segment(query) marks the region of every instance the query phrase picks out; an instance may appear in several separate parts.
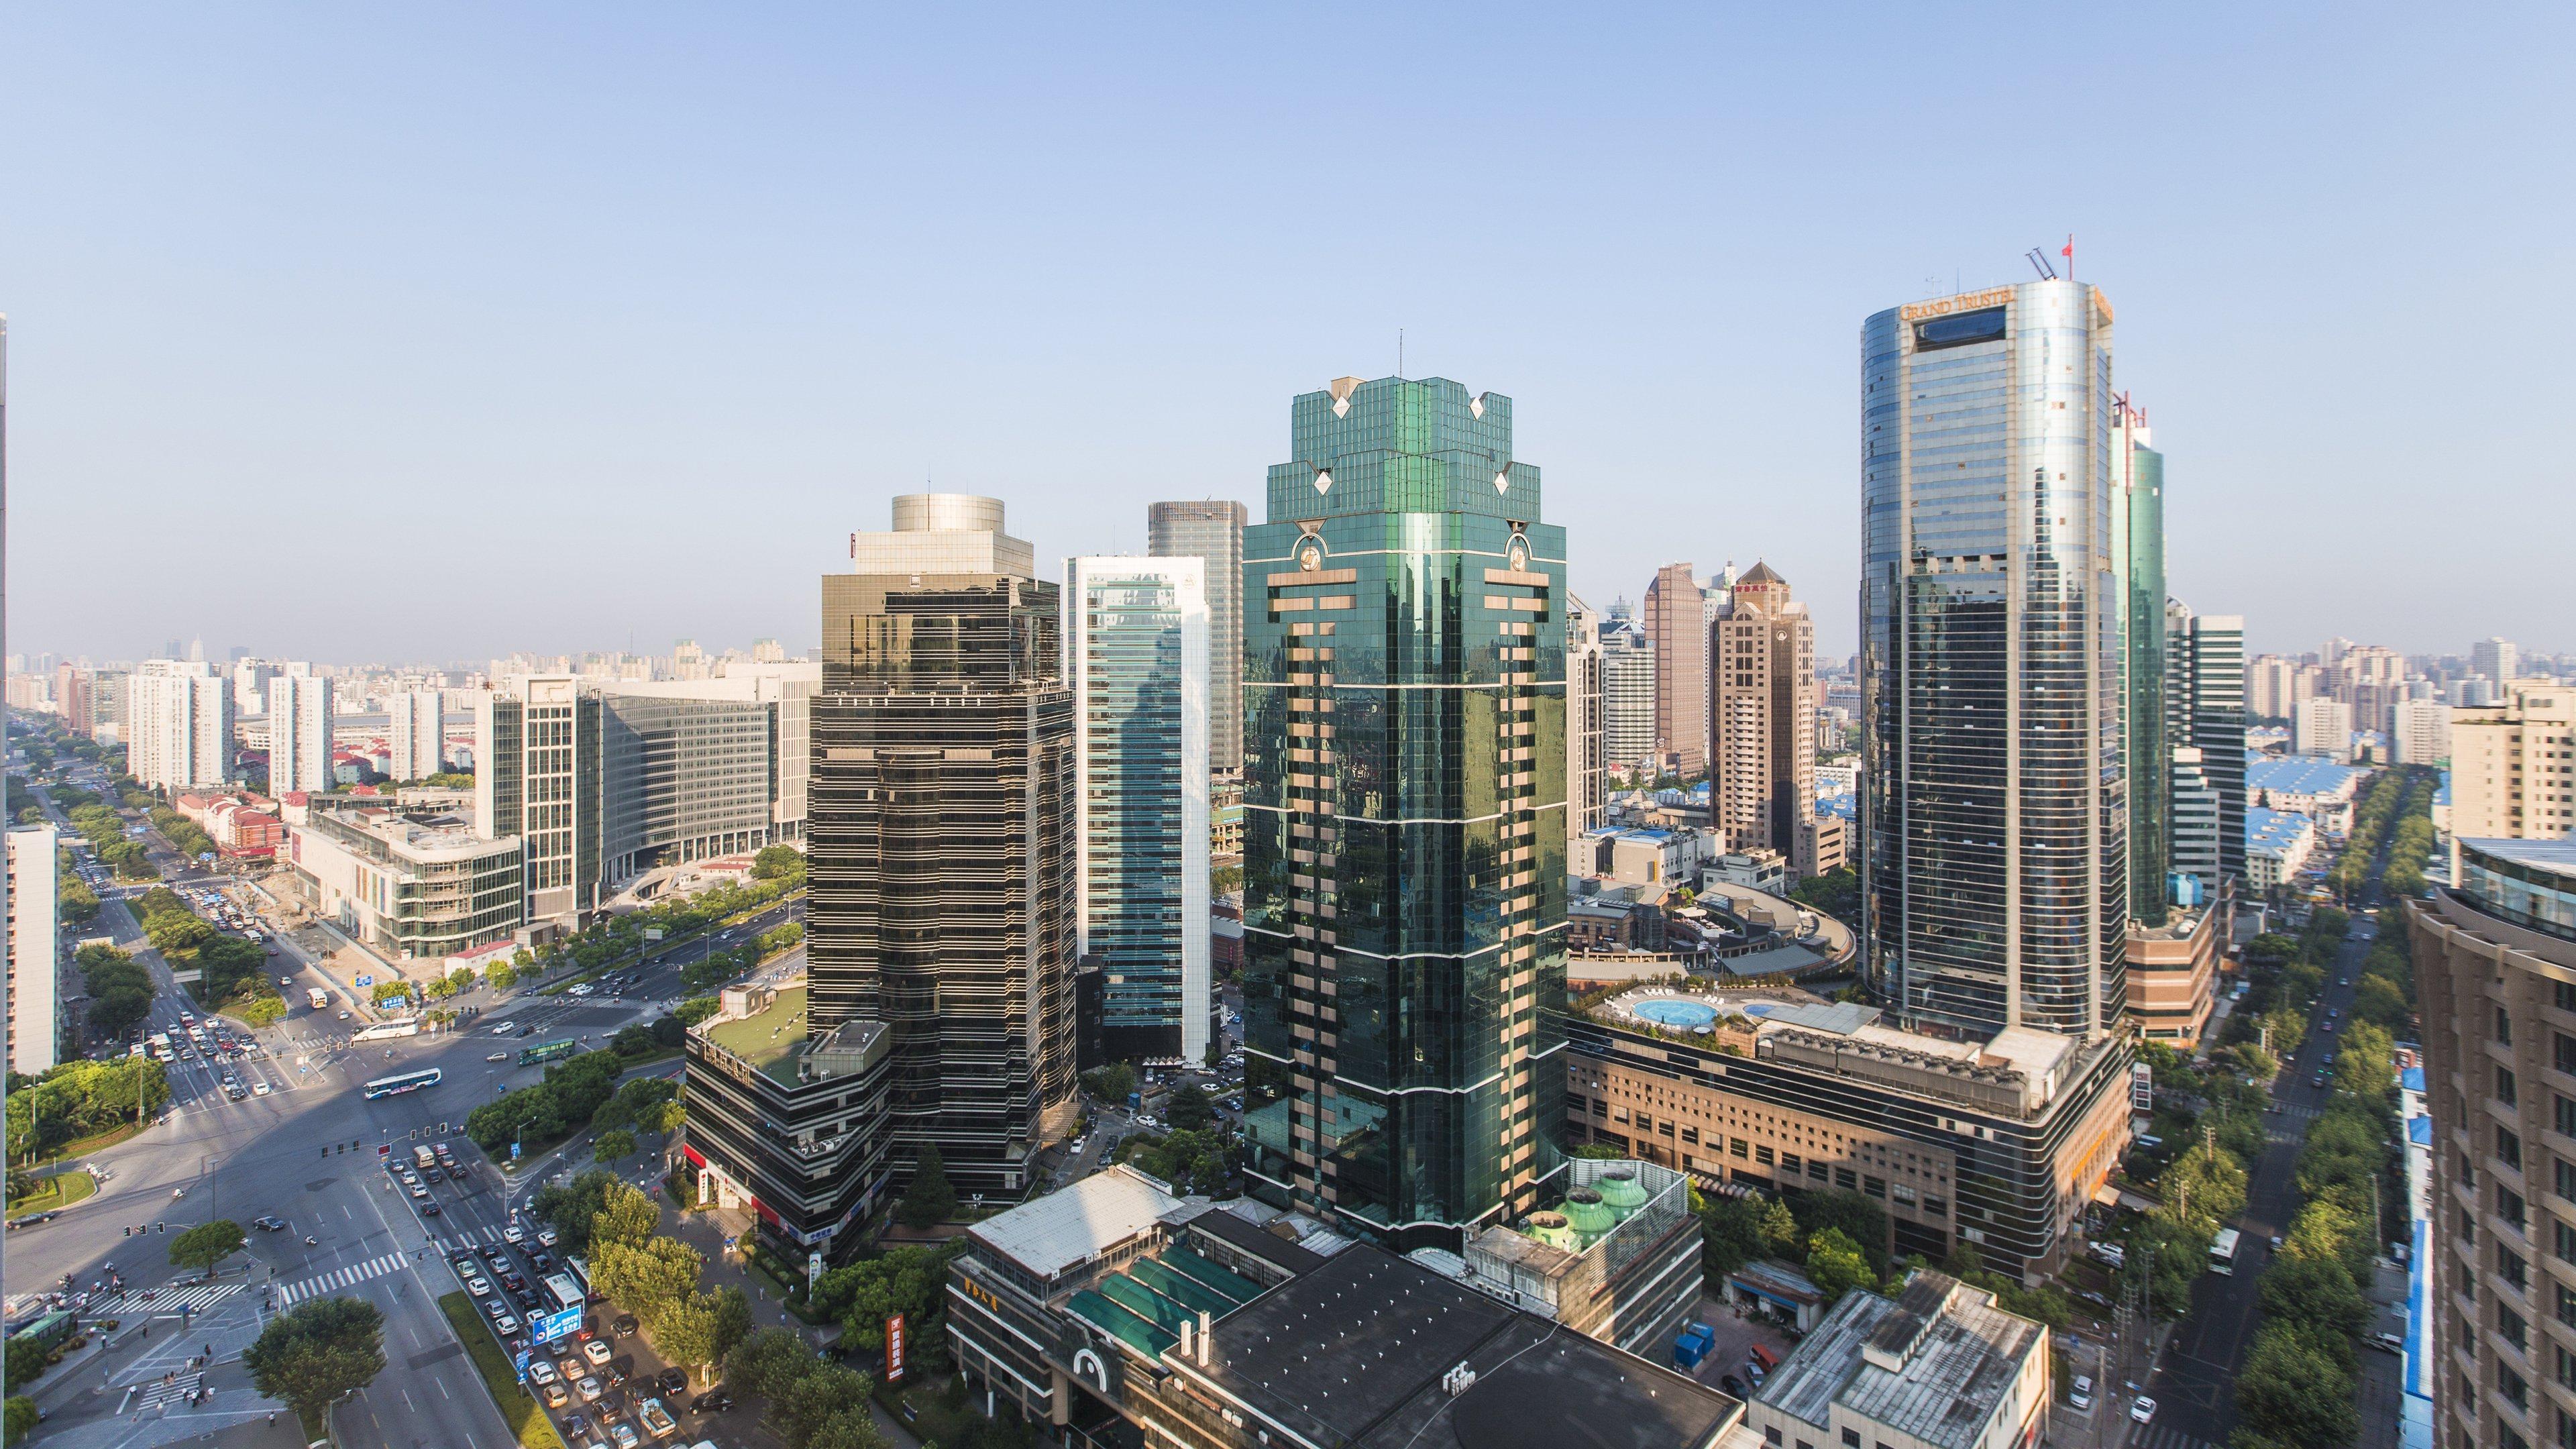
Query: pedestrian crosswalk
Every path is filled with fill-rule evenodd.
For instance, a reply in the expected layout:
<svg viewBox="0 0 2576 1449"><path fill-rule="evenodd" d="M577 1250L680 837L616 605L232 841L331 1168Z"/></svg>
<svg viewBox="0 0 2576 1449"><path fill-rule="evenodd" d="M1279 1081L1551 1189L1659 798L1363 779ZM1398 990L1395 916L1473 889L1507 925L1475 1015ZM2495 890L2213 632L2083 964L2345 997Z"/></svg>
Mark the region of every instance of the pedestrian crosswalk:
<svg viewBox="0 0 2576 1449"><path fill-rule="evenodd" d="M146 1413L185 1401L196 1393L203 1384L203 1372L192 1372L163 1379L156 1379L144 1385L133 1408L136 1413Z"/></svg>
<svg viewBox="0 0 2576 1449"><path fill-rule="evenodd" d="M492 1226L485 1226L478 1229L469 1229L458 1234L433 1239L435 1246L444 1254L452 1254L461 1250L472 1250L488 1244L499 1244L506 1241L503 1229Z"/></svg>
<svg viewBox="0 0 2576 1449"><path fill-rule="evenodd" d="M277 1291L277 1300L281 1309L307 1299L330 1293L389 1274L413 1261L409 1253L386 1254L355 1264L281 1286Z"/></svg>
<svg viewBox="0 0 2576 1449"><path fill-rule="evenodd" d="M179 1288L163 1288L144 1304L150 1312L173 1314L185 1309L192 1313L203 1312L217 1303L242 1291L244 1284L237 1282L208 1284L201 1283Z"/></svg>
<svg viewBox="0 0 2576 1449"><path fill-rule="evenodd" d="M2161 1423L2155 1423L2135 1428L2128 1440L2128 1449L2220 1449L2216 1444Z"/></svg>

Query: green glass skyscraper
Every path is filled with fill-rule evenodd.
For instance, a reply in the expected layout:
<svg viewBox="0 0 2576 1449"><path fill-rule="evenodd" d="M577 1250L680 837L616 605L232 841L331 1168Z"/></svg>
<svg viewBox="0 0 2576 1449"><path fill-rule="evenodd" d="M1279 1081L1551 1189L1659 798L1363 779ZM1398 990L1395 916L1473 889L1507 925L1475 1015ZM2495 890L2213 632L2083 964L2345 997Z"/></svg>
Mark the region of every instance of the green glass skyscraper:
<svg viewBox="0 0 2576 1449"><path fill-rule="evenodd" d="M1292 403L1292 460L1269 469L1266 521L1246 531L1243 565L1248 1169L1255 1194L1316 1212L1398 1249L1457 1245L1478 1226L1530 1209L1561 1165L1565 846L1564 530L1540 523L1540 471L1512 458L1512 401L1443 379L1341 379Z"/></svg>
<svg viewBox="0 0 2576 1449"><path fill-rule="evenodd" d="M2126 736L2124 754L2129 782L2129 899L2132 915L2149 928L2165 924L2170 892L2166 880L2171 842L2170 751L2177 743L2167 733L2164 536L2162 502L2163 458L2152 446L2143 415L2122 398L2115 406L2111 461L2121 483L2113 503L2113 555L2121 580Z"/></svg>

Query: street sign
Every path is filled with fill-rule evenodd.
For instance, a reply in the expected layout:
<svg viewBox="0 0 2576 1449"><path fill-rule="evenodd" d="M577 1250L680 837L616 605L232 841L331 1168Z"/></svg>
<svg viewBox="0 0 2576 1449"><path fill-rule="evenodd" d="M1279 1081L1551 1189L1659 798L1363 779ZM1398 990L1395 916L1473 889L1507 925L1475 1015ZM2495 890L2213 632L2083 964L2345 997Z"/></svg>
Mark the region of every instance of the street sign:
<svg viewBox="0 0 2576 1449"><path fill-rule="evenodd" d="M807 1274L809 1291L822 1272L823 1262L823 1253L818 1250L809 1251Z"/></svg>
<svg viewBox="0 0 2576 1449"><path fill-rule="evenodd" d="M526 1380L531 1361L531 1353L526 1350L522 1350L515 1356L514 1367L516 1376L523 1384Z"/></svg>
<svg viewBox="0 0 2576 1449"><path fill-rule="evenodd" d="M374 984L373 974L359 974L354 979L354 985L359 988L367 988Z"/></svg>
<svg viewBox="0 0 2576 1449"><path fill-rule="evenodd" d="M582 1327L583 1305L577 1305L534 1318L534 1342L549 1342L578 1331Z"/></svg>
<svg viewBox="0 0 2576 1449"><path fill-rule="evenodd" d="M905 1376L905 1317L901 1314L893 1314L886 1319L884 1337L886 1372L886 1382L899 1384Z"/></svg>

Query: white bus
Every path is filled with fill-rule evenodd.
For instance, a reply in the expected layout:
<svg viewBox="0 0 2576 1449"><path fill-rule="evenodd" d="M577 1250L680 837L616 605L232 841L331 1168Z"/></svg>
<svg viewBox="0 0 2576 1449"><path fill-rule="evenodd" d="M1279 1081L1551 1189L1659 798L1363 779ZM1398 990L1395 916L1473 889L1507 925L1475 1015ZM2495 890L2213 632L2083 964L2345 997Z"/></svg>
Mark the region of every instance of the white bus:
<svg viewBox="0 0 2576 1449"><path fill-rule="evenodd" d="M2209 1272L2227 1275L2232 1274L2240 1240L2240 1232L2232 1228L2221 1228L2209 1248Z"/></svg>
<svg viewBox="0 0 2576 1449"><path fill-rule="evenodd" d="M306 992L310 1009L317 1011L328 1008L330 1000L328 992L322 987L307 987Z"/></svg>
<svg viewBox="0 0 2576 1449"><path fill-rule="evenodd" d="M353 1034L350 1041L358 1043L418 1035L422 1027L416 1017L383 1022L366 1027Z"/></svg>

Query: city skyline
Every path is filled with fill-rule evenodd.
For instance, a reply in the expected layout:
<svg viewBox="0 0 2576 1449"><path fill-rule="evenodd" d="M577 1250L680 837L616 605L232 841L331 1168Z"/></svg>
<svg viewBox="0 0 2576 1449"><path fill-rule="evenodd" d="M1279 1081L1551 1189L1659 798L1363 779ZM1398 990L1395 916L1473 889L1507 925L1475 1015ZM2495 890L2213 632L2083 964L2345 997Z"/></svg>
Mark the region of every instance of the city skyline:
<svg viewBox="0 0 2576 1449"><path fill-rule="evenodd" d="M1324 39L1264 37L1238 19L1007 25L901 16L884 35L825 18L516 19L492 33L431 19L390 46L384 25L20 15L9 29L25 78L0 104L18 203L0 223L12 341L16 639L52 651L140 657L172 624L297 655L452 658L514 647L531 618L571 649L678 636L811 640L812 580L889 495L926 486L1009 497L1050 558L1128 551L1144 503L1242 489L1280 442L1265 400L1349 372L1436 375L1544 404L1531 439L1601 516L1657 520L1580 546L1570 584L1606 605L1671 557L1770 562L1808 585L1825 658L1854 640L1849 320L1880 304L2030 275L2020 253L2063 246L2133 321L2125 344L2173 468L2175 593L2247 617L2257 653L2348 632L2414 652L2551 618L2547 551L2576 502L2535 474L2554 365L2539 332L2460 301L2499 269L2544 266L2568 231L2539 78L2567 37L2563 11L2464 30L2433 18L2064 16L1978 25L1890 11L1866 26L1636 14L1602 27L1530 19L1461 37L1430 18L1397 17L1368 52L1311 65ZM278 516L354 529L396 500L409 528L460 536L501 518L564 540L534 572L483 554L442 559L436 608L277 610L275 583L205 566L267 548ZM2003 193L1983 183L2028 146L2018 98L1991 87L1878 87L1866 77L2037 66L2067 77L2064 128L2111 138L2118 163ZM1503 227L1465 207L1404 207L1415 173L1366 142L1390 130L1474 138L1509 182ZM1355 266L1326 216L1276 226L1276 178L1333 156L1342 203L1397 216ZM1539 101L1450 70L1430 88L1385 83L1422 51L1462 41L1502 69L1543 56L1559 79ZM366 548L295 555L308 594L351 599L385 586ZM138 565L102 596L78 575L85 546L111 537ZM1950 139L1929 163L1892 164L1884 137L1930 123ZM2399 570L2480 582L2402 605L2376 581ZM2448 530L2389 528L2449 476ZM2473 106L2417 82L2429 64L2480 77ZM2482 363L2464 370L2398 340L2438 330ZM374 74L363 89L295 84L309 74ZM2405 176L2425 204L2390 206L2386 177Z"/></svg>

